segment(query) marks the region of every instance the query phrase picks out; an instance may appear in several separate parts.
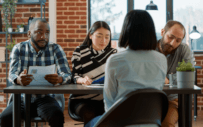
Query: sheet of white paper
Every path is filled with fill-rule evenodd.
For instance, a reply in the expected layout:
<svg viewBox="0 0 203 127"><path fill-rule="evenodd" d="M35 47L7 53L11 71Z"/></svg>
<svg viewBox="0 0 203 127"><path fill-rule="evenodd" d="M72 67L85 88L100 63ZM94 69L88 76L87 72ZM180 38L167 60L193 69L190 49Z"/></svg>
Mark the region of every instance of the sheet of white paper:
<svg viewBox="0 0 203 127"><path fill-rule="evenodd" d="M50 74L55 74L55 70L56 68L54 63L53 65L47 66L29 66L29 69L28 74L29 74L33 75L34 79L32 81L29 85L41 85L45 86L43 85L48 86L46 85L50 86L53 86L53 84L49 83L46 79L45 81L45 77L44 79L45 75Z"/></svg>
<svg viewBox="0 0 203 127"><path fill-rule="evenodd" d="M104 86L104 84L95 84L87 85L81 84L84 86L94 88L103 88Z"/></svg>

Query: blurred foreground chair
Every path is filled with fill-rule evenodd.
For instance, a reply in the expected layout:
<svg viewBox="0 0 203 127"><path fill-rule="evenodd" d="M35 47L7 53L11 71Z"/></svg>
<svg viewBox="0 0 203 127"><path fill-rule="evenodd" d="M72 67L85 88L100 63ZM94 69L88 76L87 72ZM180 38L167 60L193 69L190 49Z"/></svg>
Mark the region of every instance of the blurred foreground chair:
<svg viewBox="0 0 203 127"><path fill-rule="evenodd" d="M167 96L163 91L155 89L151 89L146 88L148 89L141 89L134 91L131 92L126 95L118 100L109 110L108 112L104 113L104 114L95 125L94 127L161 127L161 123L164 119L167 113L168 109L168 100Z"/></svg>

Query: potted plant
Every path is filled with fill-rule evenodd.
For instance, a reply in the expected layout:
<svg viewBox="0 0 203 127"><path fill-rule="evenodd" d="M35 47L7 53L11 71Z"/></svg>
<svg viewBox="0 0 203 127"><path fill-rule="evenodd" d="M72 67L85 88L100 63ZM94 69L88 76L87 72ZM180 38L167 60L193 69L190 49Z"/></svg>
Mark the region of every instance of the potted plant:
<svg viewBox="0 0 203 127"><path fill-rule="evenodd" d="M24 32L24 24L21 24L19 30L19 32Z"/></svg>
<svg viewBox="0 0 203 127"><path fill-rule="evenodd" d="M9 24L8 26L8 31L10 34L13 30L11 26Z"/></svg>
<svg viewBox="0 0 203 127"><path fill-rule="evenodd" d="M7 49L11 52L13 47L14 47L15 43L15 40L13 38L13 42L12 40L11 44L7 45L6 48Z"/></svg>
<svg viewBox="0 0 203 127"><path fill-rule="evenodd" d="M3 14L4 14L3 20L5 32L8 33L8 29L10 24L9 25L9 20L10 16L13 18L15 14L16 10L16 4L17 0L4 0L3 4L2 5Z"/></svg>
<svg viewBox="0 0 203 127"><path fill-rule="evenodd" d="M177 72L177 87L180 88L192 88L194 87L195 77L195 69L192 64L191 62L188 62L186 63L183 58L182 62L178 62L178 67L176 68Z"/></svg>

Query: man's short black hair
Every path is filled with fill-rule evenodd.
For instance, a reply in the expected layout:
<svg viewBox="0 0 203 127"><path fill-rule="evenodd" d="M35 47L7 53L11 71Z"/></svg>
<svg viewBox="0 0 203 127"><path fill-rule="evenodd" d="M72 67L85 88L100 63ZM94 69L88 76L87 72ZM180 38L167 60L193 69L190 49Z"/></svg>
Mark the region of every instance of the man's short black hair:
<svg viewBox="0 0 203 127"><path fill-rule="evenodd" d="M125 17L122 29L118 43L120 47L124 47L125 49L128 45L130 49L135 50L155 50L157 45L156 33L155 30L154 23L150 15L147 11L143 10L133 10L128 13L127 14Z"/></svg>
<svg viewBox="0 0 203 127"><path fill-rule="evenodd" d="M29 30L32 29L32 28L36 23L38 21L45 23L49 23L45 20L47 19L37 18L33 18L30 24L29 25Z"/></svg>

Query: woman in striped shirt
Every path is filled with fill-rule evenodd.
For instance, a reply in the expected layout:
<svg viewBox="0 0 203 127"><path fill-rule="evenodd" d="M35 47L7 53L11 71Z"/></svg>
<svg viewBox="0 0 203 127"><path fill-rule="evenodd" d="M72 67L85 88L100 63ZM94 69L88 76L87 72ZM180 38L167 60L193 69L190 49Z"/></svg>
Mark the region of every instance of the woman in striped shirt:
<svg viewBox="0 0 203 127"><path fill-rule="evenodd" d="M74 83L77 84L90 85L96 80L103 79L105 74L105 64L108 57L112 54L116 53L118 51L115 49L111 48L111 32L110 28L106 22L102 21L98 21L93 24L88 33L82 45L77 47L76 48L71 59L72 63L73 71L72 69L73 79ZM87 94L83 95L70 95L68 109L69 114L74 120L83 121L84 121L85 124L90 120L96 116L103 114L104 112L103 95L98 94Z"/></svg>

